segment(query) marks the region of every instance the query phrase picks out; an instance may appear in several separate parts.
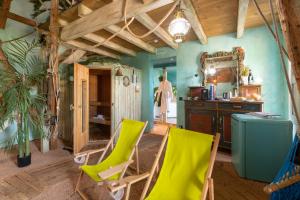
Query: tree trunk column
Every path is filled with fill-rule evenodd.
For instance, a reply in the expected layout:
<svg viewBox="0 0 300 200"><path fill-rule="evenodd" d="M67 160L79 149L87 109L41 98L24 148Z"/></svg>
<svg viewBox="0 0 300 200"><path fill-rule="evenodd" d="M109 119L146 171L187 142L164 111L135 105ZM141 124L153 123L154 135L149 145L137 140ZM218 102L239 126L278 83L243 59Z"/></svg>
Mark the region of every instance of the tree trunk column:
<svg viewBox="0 0 300 200"><path fill-rule="evenodd" d="M51 4L50 27L49 26L50 34L50 47L49 64L48 73L49 71L48 84L48 112L49 110L51 116L50 121L50 125L51 139L50 141L51 149L53 149L57 148L58 129L59 111L59 78L58 69L59 65L58 60L58 37L59 33L58 18L58 0L51 0Z"/></svg>

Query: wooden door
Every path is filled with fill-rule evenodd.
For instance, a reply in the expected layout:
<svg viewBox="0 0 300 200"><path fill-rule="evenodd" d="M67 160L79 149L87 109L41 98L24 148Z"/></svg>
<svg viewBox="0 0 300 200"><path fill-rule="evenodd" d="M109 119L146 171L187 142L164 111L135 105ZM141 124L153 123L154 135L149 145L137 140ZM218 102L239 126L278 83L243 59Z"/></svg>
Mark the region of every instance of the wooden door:
<svg viewBox="0 0 300 200"><path fill-rule="evenodd" d="M77 153L88 143L89 139L89 69L86 67L82 65L75 63L74 66L74 127L73 134L74 132L73 143L73 148L74 154Z"/></svg>
<svg viewBox="0 0 300 200"><path fill-rule="evenodd" d="M200 110L189 110L191 111L187 112L188 117L187 122L187 129L190 130L199 132L204 133L211 134L215 134L216 130L216 123L215 125L216 117L216 112L212 111Z"/></svg>

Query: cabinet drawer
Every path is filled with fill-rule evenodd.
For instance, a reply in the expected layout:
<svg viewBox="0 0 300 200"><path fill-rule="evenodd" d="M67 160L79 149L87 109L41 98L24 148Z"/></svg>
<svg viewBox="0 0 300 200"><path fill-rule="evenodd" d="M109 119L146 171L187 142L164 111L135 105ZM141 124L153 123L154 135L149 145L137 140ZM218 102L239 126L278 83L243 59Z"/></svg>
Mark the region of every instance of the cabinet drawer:
<svg viewBox="0 0 300 200"><path fill-rule="evenodd" d="M185 101L185 105L187 108L198 109L213 110L217 109L217 103L213 102L196 101L191 101L193 100L189 101Z"/></svg>
<svg viewBox="0 0 300 200"><path fill-rule="evenodd" d="M244 111L248 112L249 111L257 112L261 111L261 105L259 104L255 104L239 103L220 103L219 105L219 109L222 110Z"/></svg>

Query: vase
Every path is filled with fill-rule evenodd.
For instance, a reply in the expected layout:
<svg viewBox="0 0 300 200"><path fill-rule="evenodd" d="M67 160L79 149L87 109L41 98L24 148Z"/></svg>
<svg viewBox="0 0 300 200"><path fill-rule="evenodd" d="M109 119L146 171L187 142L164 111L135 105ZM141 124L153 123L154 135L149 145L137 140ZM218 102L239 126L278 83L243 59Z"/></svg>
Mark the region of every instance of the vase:
<svg viewBox="0 0 300 200"><path fill-rule="evenodd" d="M241 79L242 85L248 85L248 76L242 76Z"/></svg>

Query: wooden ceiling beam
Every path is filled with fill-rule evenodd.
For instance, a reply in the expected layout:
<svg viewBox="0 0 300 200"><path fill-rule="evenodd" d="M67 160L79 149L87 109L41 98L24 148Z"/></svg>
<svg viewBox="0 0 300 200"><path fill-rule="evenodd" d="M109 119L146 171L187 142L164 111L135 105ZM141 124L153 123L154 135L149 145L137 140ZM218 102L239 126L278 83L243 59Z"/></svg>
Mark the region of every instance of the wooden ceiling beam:
<svg viewBox="0 0 300 200"><path fill-rule="evenodd" d="M133 44L138 47L147 51L151 53L156 53L156 48L153 46L149 44L148 44L142 40L133 36L127 31L123 30L122 32L120 27L116 25L111 25L107 27L106 26L105 30L112 33L113 34L118 32L118 34L117 36L124 40L125 40L130 43Z"/></svg>
<svg viewBox="0 0 300 200"><path fill-rule="evenodd" d="M133 44L149 52L154 53L156 52L156 48L146 43L142 40L134 37L128 32L124 30L121 33L121 28L115 25L112 25L105 29L113 34L117 32L119 32L117 36L127 41L128 42ZM135 52L131 50L121 46L115 43L108 41L103 44L104 46L129 55L135 56L136 54ZM93 33L89 33L89 34L84 35L83 38L96 43L100 43L106 40L102 37ZM62 19L59 19L60 24L63 26L67 26L69 23ZM84 12L85 16L93 12L91 9L86 9ZM78 9L78 14L80 17L80 13Z"/></svg>
<svg viewBox="0 0 300 200"><path fill-rule="evenodd" d="M90 45L85 44L87 43L77 41L75 40L70 40L65 43L80 49L83 50L93 52L97 54L113 58L118 59L120 59L120 56L106 51L102 50L98 48L96 48Z"/></svg>
<svg viewBox="0 0 300 200"><path fill-rule="evenodd" d="M61 34L61 39L65 41L72 40L83 36L87 34L104 28L122 21L123 19L123 4L124 4L123 0L116 0L104 6L83 17L76 20L71 23L63 28ZM143 13L153 10L171 3L175 0L150 0L146 4L139 0L128 0L127 5L127 17L132 17L137 15Z"/></svg>
<svg viewBox="0 0 300 200"><path fill-rule="evenodd" d="M158 27L153 33L158 37L164 42L171 47L175 49L178 48L178 44L174 42L173 38L161 27ZM150 30L154 29L157 25L157 24L148 14L144 13L143 13L139 15L134 18L136 19L147 28Z"/></svg>
<svg viewBox="0 0 300 200"><path fill-rule="evenodd" d="M182 4L181 4L184 11L184 13L188 21L190 22L191 26L200 42L203 44L207 44L207 37L204 31L197 14L193 6L191 1L189 0L182 0Z"/></svg>
<svg viewBox="0 0 300 200"><path fill-rule="evenodd" d="M70 54L67 58L66 58L60 63L66 64L70 64L74 63L79 62L82 57L86 54L86 51L79 49L76 50Z"/></svg>
<svg viewBox="0 0 300 200"><path fill-rule="evenodd" d="M38 26L37 25L37 24L34 20L27 18L24 17L11 12L8 13L8 18L21 23L34 27Z"/></svg>
<svg viewBox="0 0 300 200"><path fill-rule="evenodd" d="M135 51L126 48L116 43L109 41L103 42L106 40L106 39L101 36L98 35L93 33L90 33L82 37L84 38L95 43L100 43L105 42L103 43L103 47L104 46L108 48L113 49L113 50L121 52L131 56L136 56L136 55Z"/></svg>
<svg viewBox="0 0 300 200"><path fill-rule="evenodd" d="M6 25L6 22L8 17L9 9L10 11L11 0L3 0L2 3L2 4L0 8L0 29L4 29Z"/></svg>
<svg viewBox="0 0 300 200"><path fill-rule="evenodd" d="M106 41L108 42L103 43L103 47L104 46L111 49L119 52L124 53L131 56L136 56L136 52L130 49L124 47L118 44L111 41ZM90 33L85 35L82 37L92 42L97 43L101 43L105 41L105 37L104 39L102 36L92 33ZM67 21L60 18L59 17L59 22L61 26L65 26L69 24Z"/></svg>
<svg viewBox="0 0 300 200"><path fill-rule="evenodd" d="M237 29L237 38L241 38L244 32L245 25L247 14L248 9L249 5L249 0L239 0L238 16Z"/></svg>

